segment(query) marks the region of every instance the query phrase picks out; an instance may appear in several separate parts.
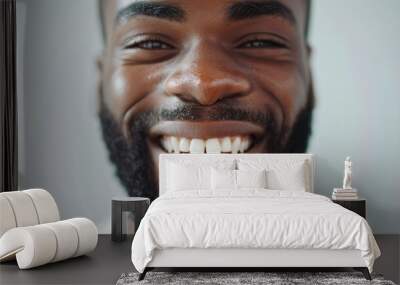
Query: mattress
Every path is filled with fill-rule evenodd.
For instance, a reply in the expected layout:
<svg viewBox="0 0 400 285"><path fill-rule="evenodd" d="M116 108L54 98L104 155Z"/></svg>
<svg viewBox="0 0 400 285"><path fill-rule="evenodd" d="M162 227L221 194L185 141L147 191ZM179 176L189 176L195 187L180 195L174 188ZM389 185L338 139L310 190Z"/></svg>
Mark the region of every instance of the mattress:
<svg viewBox="0 0 400 285"><path fill-rule="evenodd" d="M369 226L364 218L334 203L326 197L311 193L296 191L285 191L258 189L243 189L239 191L221 191L217 193L210 193L193 190L166 193L155 200L151 205L141 223L133 240L132 247L132 261L136 269L141 273L152 259L156 249L183 248L214 249L225 248L268 249L308 249L359 250L367 267L372 271L374 260L379 256L380 252Z"/></svg>

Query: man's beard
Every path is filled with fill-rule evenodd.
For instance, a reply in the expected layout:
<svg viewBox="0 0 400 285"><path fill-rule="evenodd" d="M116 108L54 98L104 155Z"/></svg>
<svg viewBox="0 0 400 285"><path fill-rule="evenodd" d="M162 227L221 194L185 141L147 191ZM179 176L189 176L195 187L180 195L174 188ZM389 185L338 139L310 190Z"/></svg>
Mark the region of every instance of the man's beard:
<svg viewBox="0 0 400 285"><path fill-rule="evenodd" d="M173 109L159 109L137 114L130 122L128 138L124 136L122 130L103 101L100 102L100 110L99 115L103 137L109 152L110 159L116 168L116 174L130 196L148 197L152 200L158 197L158 188L154 165L148 143L148 132L151 127L163 120L176 121L195 121L207 119L212 120L235 120L251 122L264 127L268 140L267 145L270 153L304 153L307 148L309 138L311 134L312 112L314 104L314 98L311 90L306 107L300 112L292 129L280 128L271 112L253 112L234 107L230 104L218 103L213 107L209 108L206 116L200 111L202 107L193 103L185 103ZM282 142L289 135L287 142Z"/></svg>

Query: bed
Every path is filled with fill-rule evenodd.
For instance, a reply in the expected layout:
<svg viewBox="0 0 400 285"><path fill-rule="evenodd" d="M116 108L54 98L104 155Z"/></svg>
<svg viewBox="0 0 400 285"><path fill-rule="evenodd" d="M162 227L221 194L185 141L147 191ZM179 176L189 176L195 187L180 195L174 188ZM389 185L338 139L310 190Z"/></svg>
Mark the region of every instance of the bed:
<svg viewBox="0 0 400 285"><path fill-rule="evenodd" d="M314 193L314 175L316 170L314 156L309 154L161 154L159 158L159 198L154 200L137 230L132 245L132 262L140 274L139 279L143 279L147 271L156 268L212 267L235 268L242 271L246 268L295 267L350 267L362 271L366 279L370 279L374 261L379 256L380 252L368 223L360 216L334 203L328 198Z"/></svg>

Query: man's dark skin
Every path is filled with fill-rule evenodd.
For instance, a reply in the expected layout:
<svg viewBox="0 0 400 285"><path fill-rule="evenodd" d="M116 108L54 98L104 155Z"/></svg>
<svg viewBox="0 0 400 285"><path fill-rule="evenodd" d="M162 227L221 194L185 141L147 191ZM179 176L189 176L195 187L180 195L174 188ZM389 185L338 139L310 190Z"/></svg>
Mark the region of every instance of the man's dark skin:
<svg viewBox="0 0 400 285"><path fill-rule="evenodd" d="M310 50L306 38L308 0L251 1L215 0L136 1L132 0L105 1L101 3L105 38L104 52L99 61L100 80L99 87L100 116L104 138L120 179L130 195L157 198L157 175L158 155L167 152L163 139L173 137L203 140L228 137L251 138L246 153L282 152L305 152L311 130L311 117L313 106L312 82L310 68Z"/></svg>

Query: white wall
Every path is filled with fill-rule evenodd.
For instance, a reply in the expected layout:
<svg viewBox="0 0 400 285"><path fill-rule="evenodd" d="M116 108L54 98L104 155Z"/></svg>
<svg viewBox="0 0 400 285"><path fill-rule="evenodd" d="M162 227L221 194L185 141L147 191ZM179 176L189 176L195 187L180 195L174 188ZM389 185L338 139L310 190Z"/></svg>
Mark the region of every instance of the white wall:
<svg viewBox="0 0 400 285"><path fill-rule="evenodd" d="M377 1L373 0L316 0L314 4L311 37L311 42L314 49L313 63L315 84L318 101L314 122L314 134L309 151L318 155L318 177L316 183L318 191L323 194L329 195L333 188L341 185L344 158L348 155L352 156L354 166L353 173L354 185L367 200L367 212L368 220L377 233L400 233L400 96L400 18L397 14L400 10L400 1L396 0Z"/></svg>
<svg viewBox="0 0 400 285"><path fill-rule="evenodd" d="M367 207L368 220L376 233L400 233L400 150L400 62L399 58L400 42L400 18L396 15L400 8L400 0L377 0L319 0L314 2L311 39L314 50L313 58L314 76L318 101L314 122L314 133L309 151L318 155L318 171L316 187L318 193L329 195L333 187L341 185L344 156L352 156L354 167L354 184L368 200ZM99 124L96 116L95 57L100 53L101 45L95 0L34 0L16 0L26 4L26 34L24 52L23 92L24 132L24 170L21 188L42 187L52 192L58 203L63 217L85 216L95 220L101 232L110 232L111 196L126 195L113 175L100 134ZM19 26L24 22L18 19Z"/></svg>

